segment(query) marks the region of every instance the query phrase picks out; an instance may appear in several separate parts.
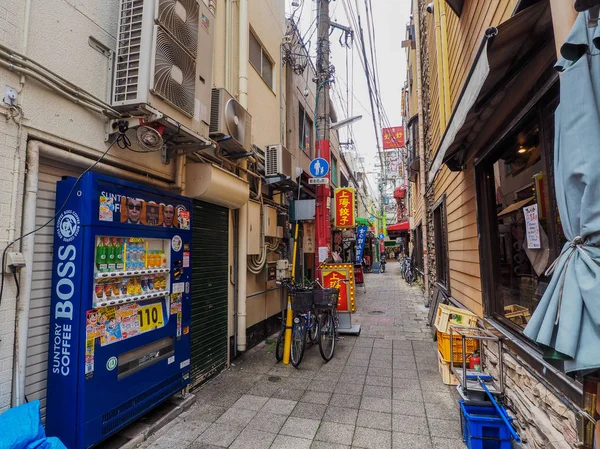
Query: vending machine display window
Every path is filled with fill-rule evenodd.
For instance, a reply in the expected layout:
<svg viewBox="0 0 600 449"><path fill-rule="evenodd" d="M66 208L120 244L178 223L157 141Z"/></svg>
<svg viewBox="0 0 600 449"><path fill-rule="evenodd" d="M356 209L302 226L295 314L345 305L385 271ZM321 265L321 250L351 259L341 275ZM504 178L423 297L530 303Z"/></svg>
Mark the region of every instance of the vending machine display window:
<svg viewBox="0 0 600 449"><path fill-rule="evenodd" d="M136 237L122 237L97 236L95 247L94 288L94 308L122 304L152 298L164 297L169 295L170 276L171 268L170 251L171 241L166 239L147 239Z"/></svg>

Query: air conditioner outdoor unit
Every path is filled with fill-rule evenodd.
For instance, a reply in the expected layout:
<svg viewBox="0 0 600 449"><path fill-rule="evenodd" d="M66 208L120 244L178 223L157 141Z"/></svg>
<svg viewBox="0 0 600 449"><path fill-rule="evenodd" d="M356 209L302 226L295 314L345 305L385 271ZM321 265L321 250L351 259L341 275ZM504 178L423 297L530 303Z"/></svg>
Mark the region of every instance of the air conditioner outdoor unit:
<svg viewBox="0 0 600 449"><path fill-rule="evenodd" d="M252 117L241 105L236 99L223 88L214 88L212 92L211 110L210 137L218 142L222 151L229 155L241 154L249 152L251 148L251 125Z"/></svg>
<svg viewBox="0 0 600 449"><path fill-rule="evenodd" d="M294 177L293 170L293 156L285 147L280 144L266 146L265 157L265 177L274 177L281 176Z"/></svg>
<svg viewBox="0 0 600 449"><path fill-rule="evenodd" d="M113 80L111 104L116 109L136 115L142 115L146 105L198 133L207 137L210 120L214 32L214 17L203 1L191 0L120 0L117 42Z"/></svg>

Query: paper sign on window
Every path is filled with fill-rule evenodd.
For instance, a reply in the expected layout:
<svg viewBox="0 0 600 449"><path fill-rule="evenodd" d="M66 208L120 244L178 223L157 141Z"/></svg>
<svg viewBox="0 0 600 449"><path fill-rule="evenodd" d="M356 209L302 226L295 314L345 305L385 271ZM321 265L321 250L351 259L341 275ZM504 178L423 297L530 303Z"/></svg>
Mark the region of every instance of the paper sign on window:
<svg viewBox="0 0 600 449"><path fill-rule="evenodd" d="M539 225L538 212L538 207L536 203L532 205L523 208L523 211L525 219L526 229L527 247L530 249L537 249L541 248L541 242Z"/></svg>

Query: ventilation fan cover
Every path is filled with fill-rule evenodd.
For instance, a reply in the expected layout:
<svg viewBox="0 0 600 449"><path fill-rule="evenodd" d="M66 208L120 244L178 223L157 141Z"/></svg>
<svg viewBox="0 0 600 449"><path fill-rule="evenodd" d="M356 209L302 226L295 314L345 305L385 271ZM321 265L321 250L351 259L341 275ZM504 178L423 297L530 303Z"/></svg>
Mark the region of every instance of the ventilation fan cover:
<svg viewBox="0 0 600 449"><path fill-rule="evenodd" d="M193 117L194 112L196 65L194 59L161 28L157 27L155 60L154 71L154 85L153 92L162 98L170 104L183 112L190 117Z"/></svg>
<svg viewBox="0 0 600 449"><path fill-rule="evenodd" d="M160 0L159 2L157 22L172 35L177 42L195 58L196 58L198 47L199 8L197 0Z"/></svg>
<svg viewBox="0 0 600 449"><path fill-rule="evenodd" d="M225 122L228 133L235 140L242 145L244 145L246 128L245 119L247 112L235 99L230 99L227 103L225 109Z"/></svg>

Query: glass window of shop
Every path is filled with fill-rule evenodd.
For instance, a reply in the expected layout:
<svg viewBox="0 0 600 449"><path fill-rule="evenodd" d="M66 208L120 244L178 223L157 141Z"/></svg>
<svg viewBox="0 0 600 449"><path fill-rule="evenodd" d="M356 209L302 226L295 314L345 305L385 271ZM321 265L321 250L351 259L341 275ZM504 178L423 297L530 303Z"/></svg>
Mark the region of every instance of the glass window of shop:
<svg viewBox="0 0 600 449"><path fill-rule="evenodd" d="M338 186L338 163L336 158L332 156L331 159L331 170L330 168L331 174L331 179L332 183L336 186Z"/></svg>
<svg viewBox="0 0 600 449"><path fill-rule="evenodd" d="M312 153L311 149L312 145L312 137L313 123L308 114L305 110L301 103L299 105L299 128L298 133L299 139L298 143L300 148L310 157L312 157Z"/></svg>
<svg viewBox="0 0 600 449"><path fill-rule="evenodd" d="M521 121L493 150L478 167L479 191L485 221L481 227L483 236L482 265L487 267L489 276L483 275L488 297L487 312L518 330L524 328L537 306L550 280L544 273L559 253L565 241L555 200L553 181L553 126L556 101L545 100Z"/></svg>

